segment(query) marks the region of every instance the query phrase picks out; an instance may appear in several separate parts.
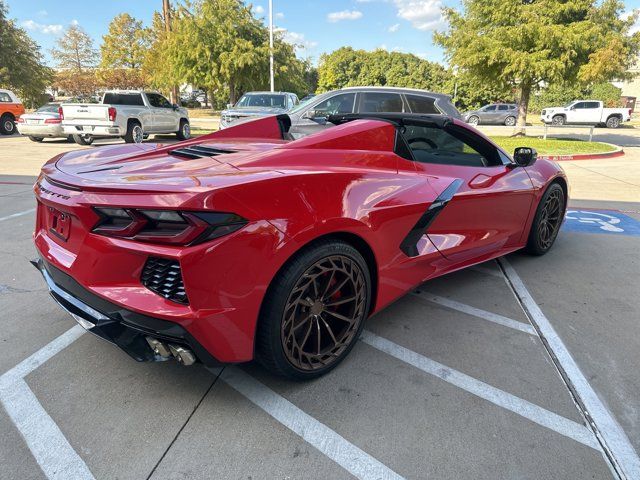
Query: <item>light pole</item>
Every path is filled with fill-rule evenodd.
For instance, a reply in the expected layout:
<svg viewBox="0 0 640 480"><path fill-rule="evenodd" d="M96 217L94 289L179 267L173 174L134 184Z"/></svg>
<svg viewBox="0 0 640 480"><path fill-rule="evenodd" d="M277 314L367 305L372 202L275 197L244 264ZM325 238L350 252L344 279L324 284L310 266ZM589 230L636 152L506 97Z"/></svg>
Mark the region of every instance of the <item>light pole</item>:
<svg viewBox="0 0 640 480"><path fill-rule="evenodd" d="M270 91L274 93L274 64L273 47L274 49L273 40L273 0L269 0L269 34L270 56Z"/></svg>

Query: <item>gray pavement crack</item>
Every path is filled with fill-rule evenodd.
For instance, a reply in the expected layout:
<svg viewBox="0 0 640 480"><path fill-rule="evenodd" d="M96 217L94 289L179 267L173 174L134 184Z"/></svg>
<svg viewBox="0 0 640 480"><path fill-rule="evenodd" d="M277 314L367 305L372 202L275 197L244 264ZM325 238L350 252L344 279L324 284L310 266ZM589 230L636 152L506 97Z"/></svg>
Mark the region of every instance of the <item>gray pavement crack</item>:
<svg viewBox="0 0 640 480"><path fill-rule="evenodd" d="M153 475L167 454L179 437L184 429L188 424L193 416L199 408L202 403L217 382L223 372L225 367L222 367L213 380L211 384L204 393L200 400L197 403L183 424L175 435L150 472L146 479L149 480Z"/></svg>

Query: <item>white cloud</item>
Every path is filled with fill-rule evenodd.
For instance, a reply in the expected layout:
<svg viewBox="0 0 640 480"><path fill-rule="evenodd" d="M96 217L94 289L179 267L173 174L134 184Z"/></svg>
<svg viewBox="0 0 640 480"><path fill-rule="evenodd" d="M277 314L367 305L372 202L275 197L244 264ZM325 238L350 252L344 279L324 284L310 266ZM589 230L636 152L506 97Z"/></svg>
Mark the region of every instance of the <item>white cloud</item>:
<svg viewBox="0 0 640 480"><path fill-rule="evenodd" d="M369 3L373 1L374 0L356 0L356 3Z"/></svg>
<svg viewBox="0 0 640 480"><path fill-rule="evenodd" d="M46 34L60 34L64 29L63 25L57 24L41 24L36 22L32 20L27 20L22 22L22 26L26 29L32 31L37 31Z"/></svg>
<svg viewBox="0 0 640 480"><path fill-rule="evenodd" d="M264 7L260 6L261 5L257 5L253 7L253 11L255 14L262 15L265 11Z"/></svg>
<svg viewBox="0 0 640 480"><path fill-rule="evenodd" d="M425 31L432 30L445 25L445 20L442 14L442 9L443 5L441 0L393 0L398 11L397 16L410 22L414 28Z"/></svg>
<svg viewBox="0 0 640 480"><path fill-rule="evenodd" d="M42 17L46 17L48 14L49 13L45 10L39 10L37 13L38 16Z"/></svg>
<svg viewBox="0 0 640 480"><path fill-rule="evenodd" d="M399 29L401 24L397 23L389 27L388 28L388 32L393 33L397 32Z"/></svg>
<svg viewBox="0 0 640 480"><path fill-rule="evenodd" d="M344 20L355 20L360 18L363 16L362 12L355 10L343 10L345 11L335 12L329 13L327 16L327 20L333 23Z"/></svg>
<svg viewBox="0 0 640 480"><path fill-rule="evenodd" d="M69 23L72 25L77 26L79 25L79 21L76 19L71 19L73 20Z"/></svg>
<svg viewBox="0 0 640 480"><path fill-rule="evenodd" d="M284 13L280 12L278 12L275 14L275 18L279 19L283 19L285 17Z"/></svg>
<svg viewBox="0 0 640 480"><path fill-rule="evenodd" d="M295 32L288 31L284 29L280 29L283 33L283 39L287 42L295 46L297 50L302 52L306 54L308 50L315 48L318 44L318 42L306 39L304 34Z"/></svg>

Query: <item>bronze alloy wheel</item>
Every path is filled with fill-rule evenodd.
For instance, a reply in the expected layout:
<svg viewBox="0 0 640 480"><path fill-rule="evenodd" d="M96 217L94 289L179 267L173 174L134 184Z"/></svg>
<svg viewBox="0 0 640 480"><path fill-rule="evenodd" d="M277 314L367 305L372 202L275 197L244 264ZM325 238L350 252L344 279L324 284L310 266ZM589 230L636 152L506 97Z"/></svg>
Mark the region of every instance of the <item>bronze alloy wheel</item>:
<svg viewBox="0 0 640 480"><path fill-rule="evenodd" d="M317 261L298 279L287 300L284 311L281 326L281 341L286 358L295 368L305 371L311 371L326 367L334 363L349 346L357 333L366 313L367 294L365 277L361 268L354 260L344 255L331 255Z"/></svg>
<svg viewBox="0 0 640 480"><path fill-rule="evenodd" d="M564 202L562 190L558 188L551 191L547 197L541 213L537 232L539 245L544 249L550 248L554 241L560 227L562 220L563 207Z"/></svg>

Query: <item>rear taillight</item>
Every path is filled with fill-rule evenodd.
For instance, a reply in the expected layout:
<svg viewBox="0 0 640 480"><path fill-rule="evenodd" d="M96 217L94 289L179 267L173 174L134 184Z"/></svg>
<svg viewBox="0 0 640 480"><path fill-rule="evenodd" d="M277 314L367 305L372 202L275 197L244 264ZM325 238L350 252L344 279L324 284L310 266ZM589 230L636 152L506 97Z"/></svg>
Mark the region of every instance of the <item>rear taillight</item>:
<svg viewBox="0 0 640 480"><path fill-rule="evenodd" d="M116 108L114 107L109 107L108 110L108 117L109 121L113 122L116 120L117 112Z"/></svg>
<svg viewBox="0 0 640 480"><path fill-rule="evenodd" d="M47 124L59 124L61 123L61 119L59 118L48 118L50 119L45 119L44 123Z"/></svg>
<svg viewBox="0 0 640 480"><path fill-rule="evenodd" d="M63 110L62 106L59 106L58 109L58 113L61 120L64 120Z"/></svg>
<svg viewBox="0 0 640 480"><path fill-rule="evenodd" d="M101 208L94 208L101 218L92 231L98 234L113 237L125 238L144 242L177 245L192 245L223 236L232 233L247 224L247 220L235 214L219 212L189 212L162 210L147 210L127 208Z"/></svg>

